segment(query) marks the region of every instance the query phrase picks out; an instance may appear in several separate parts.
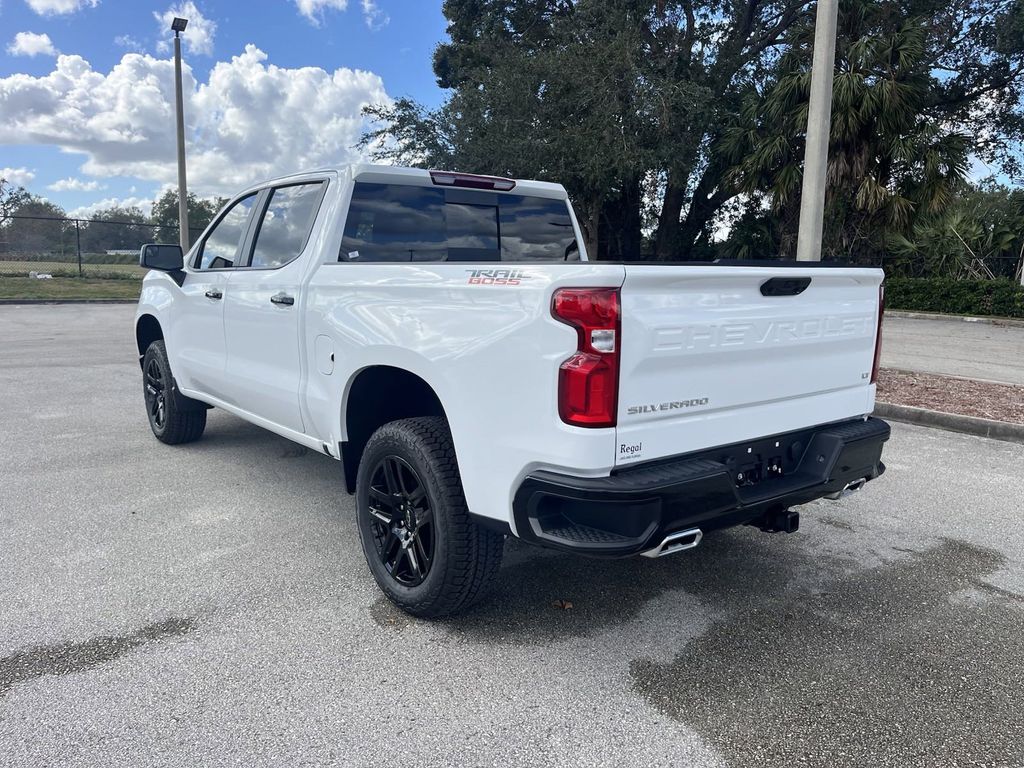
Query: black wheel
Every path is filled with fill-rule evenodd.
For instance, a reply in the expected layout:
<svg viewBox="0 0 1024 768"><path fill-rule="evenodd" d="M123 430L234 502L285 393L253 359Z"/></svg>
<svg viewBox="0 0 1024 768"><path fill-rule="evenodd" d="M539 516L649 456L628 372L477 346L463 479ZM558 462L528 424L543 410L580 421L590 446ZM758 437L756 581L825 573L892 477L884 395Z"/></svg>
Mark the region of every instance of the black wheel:
<svg viewBox="0 0 1024 768"><path fill-rule="evenodd" d="M179 444L197 440L203 433L206 423L206 407L201 403L179 394L168 363L164 342L159 340L150 344L144 356L142 365L145 403L150 426L157 439L167 444Z"/></svg>
<svg viewBox="0 0 1024 768"><path fill-rule="evenodd" d="M381 589L399 607L416 616L437 617L463 610L482 596L500 567L504 536L476 525L467 510L449 430L443 418L414 418L388 423L373 433L364 451L357 476L357 508L359 537L371 572Z"/></svg>

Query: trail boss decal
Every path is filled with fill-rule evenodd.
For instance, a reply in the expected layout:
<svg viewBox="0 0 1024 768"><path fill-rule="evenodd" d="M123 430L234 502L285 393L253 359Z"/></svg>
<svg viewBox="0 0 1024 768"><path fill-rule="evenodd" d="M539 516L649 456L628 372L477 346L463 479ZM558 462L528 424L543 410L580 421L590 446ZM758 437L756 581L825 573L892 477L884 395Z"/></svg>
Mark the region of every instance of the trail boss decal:
<svg viewBox="0 0 1024 768"><path fill-rule="evenodd" d="M473 269L466 270L469 275L468 284L475 285L487 285L510 286L519 285L522 280L532 279L532 276L519 269Z"/></svg>
<svg viewBox="0 0 1024 768"><path fill-rule="evenodd" d="M709 398L705 397L703 398L679 401L673 401L656 404L650 404L631 406L627 407L627 415L636 415L676 409L682 409L703 406L709 404Z"/></svg>

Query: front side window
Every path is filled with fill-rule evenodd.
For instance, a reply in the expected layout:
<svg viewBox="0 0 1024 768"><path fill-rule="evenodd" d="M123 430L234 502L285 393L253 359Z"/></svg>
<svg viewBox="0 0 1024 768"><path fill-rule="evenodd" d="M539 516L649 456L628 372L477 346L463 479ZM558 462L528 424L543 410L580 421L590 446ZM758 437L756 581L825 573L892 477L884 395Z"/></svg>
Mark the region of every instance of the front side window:
<svg viewBox="0 0 1024 768"><path fill-rule="evenodd" d="M197 258L196 267L201 270L234 268L246 231L248 220L258 193L253 193L235 202L221 218L204 240Z"/></svg>
<svg viewBox="0 0 1024 768"><path fill-rule="evenodd" d="M250 266L254 268L276 268L288 263L298 257L312 228L322 195L323 182L282 187L273 190L257 232Z"/></svg>
<svg viewBox="0 0 1024 768"><path fill-rule="evenodd" d="M338 261L402 262L421 261L561 261L580 259L567 201L528 196L404 185L356 182Z"/></svg>

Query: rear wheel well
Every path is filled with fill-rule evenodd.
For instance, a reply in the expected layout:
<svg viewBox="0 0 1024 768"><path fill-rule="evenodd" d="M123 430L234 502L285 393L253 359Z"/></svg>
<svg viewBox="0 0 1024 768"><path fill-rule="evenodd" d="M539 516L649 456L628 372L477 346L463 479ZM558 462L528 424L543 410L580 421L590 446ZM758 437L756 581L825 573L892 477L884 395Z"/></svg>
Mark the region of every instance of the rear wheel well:
<svg viewBox="0 0 1024 768"><path fill-rule="evenodd" d="M344 414L347 438L341 449L348 492L354 492L359 464L365 447L371 435L381 426L394 420L424 416L436 416L446 418L443 408L437 395L427 382L406 370L389 366L374 366L360 371L351 385Z"/></svg>
<svg viewBox="0 0 1024 768"><path fill-rule="evenodd" d="M137 347L140 359L140 363L148 348L153 342L164 338L161 327L156 318L151 315L146 314L141 316L136 323L136 333Z"/></svg>

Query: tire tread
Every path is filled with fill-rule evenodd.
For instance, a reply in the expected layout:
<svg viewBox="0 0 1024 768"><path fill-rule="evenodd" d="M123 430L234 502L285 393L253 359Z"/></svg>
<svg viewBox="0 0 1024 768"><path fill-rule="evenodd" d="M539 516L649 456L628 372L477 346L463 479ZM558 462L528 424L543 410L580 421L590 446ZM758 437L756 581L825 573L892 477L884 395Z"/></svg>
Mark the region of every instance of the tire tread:
<svg viewBox="0 0 1024 768"><path fill-rule="evenodd" d="M411 614L424 617L439 617L465 610L483 597L500 568L504 544L504 535L480 526L471 518L465 500L452 439L446 421L439 417L414 417L387 423L375 432L367 446L367 452L376 440L391 439L404 442L422 454L443 495L440 504L445 510L448 522L448 559L442 566L446 571L444 579L436 581L430 591L411 600L381 584L389 598L400 608Z"/></svg>
<svg viewBox="0 0 1024 768"><path fill-rule="evenodd" d="M207 410L202 407L184 409L179 406L180 401L193 402L179 393L169 365L164 340L158 340L153 342L147 350L145 359L153 355L163 370L170 385L167 399L165 424L162 432L158 434L154 428L154 435L162 442L169 445L177 445L196 441L201 437L205 429L207 418Z"/></svg>

